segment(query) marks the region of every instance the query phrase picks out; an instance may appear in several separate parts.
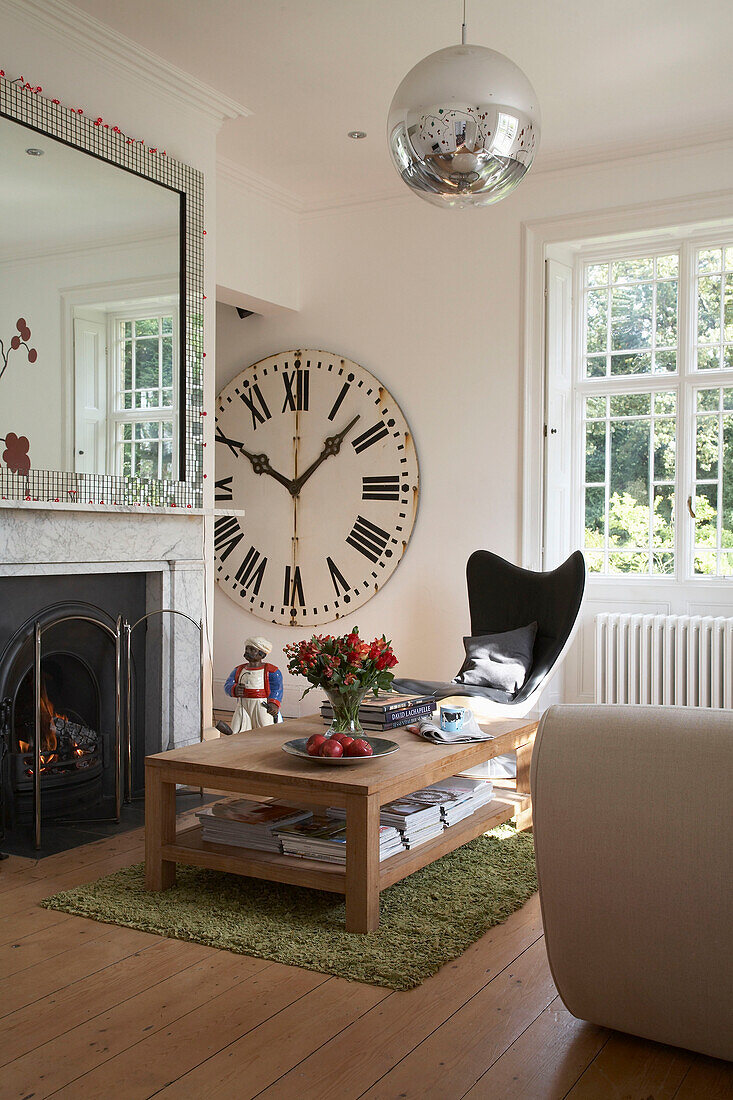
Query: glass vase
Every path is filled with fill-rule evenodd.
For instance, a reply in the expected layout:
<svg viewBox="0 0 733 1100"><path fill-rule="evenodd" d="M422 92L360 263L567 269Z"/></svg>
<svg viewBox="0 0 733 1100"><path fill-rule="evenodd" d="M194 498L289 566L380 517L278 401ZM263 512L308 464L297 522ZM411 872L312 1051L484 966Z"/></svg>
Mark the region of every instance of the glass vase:
<svg viewBox="0 0 733 1100"><path fill-rule="evenodd" d="M361 686L340 691L337 689L323 688L333 708L333 715L330 726L325 732L325 736L330 737L337 733L345 733L355 738L363 737L364 733L359 718L359 709L363 700L373 688Z"/></svg>

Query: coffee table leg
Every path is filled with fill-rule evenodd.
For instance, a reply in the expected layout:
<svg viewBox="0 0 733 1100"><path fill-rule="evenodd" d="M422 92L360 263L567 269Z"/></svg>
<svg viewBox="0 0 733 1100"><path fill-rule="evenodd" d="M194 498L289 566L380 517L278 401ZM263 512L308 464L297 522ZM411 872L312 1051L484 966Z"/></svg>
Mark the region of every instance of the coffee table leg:
<svg viewBox="0 0 733 1100"><path fill-rule="evenodd" d="M530 793L530 767L534 741L534 737L531 742L518 747L517 754L516 791L522 793ZM517 815L517 826L520 831L532 827L532 811L531 807Z"/></svg>
<svg viewBox="0 0 733 1100"><path fill-rule="evenodd" d="M163 782L160 768L146 764L145 787L145 842L146 864L146 889L156 891L164 890L174 885L176 877L176 863L161 858L162 845L175 842L176 828L175 783Z"/></svg>
<svg viewBox="0 0 733 1100"><path fill-rule="evenodd" d="M346 869L346 927L349 932L364 933L377 930L379 922L379 804L375 796L347 796L346 808L347 836Z"/></svg>

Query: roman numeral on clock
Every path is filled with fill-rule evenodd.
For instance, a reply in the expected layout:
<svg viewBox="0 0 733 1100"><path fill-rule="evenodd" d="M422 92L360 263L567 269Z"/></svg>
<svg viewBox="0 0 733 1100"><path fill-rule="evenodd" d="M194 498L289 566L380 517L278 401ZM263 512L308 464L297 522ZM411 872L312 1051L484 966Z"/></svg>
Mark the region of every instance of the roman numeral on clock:
<svg viewBox="0 0 733 1100"><path fill-rule="evenodd" d="M389 434L389 429L382 419L352 441L352 445L356 453L360 453L370 447Z"/></svg>
<svg viewBox="0 0 733 1100"><path fill-rule="evenodd" d="M251 545L246 555L235 574L235 579L245 591L252 583L254 595L258 595L260 587L267 564L267 557L261 557L259 552Z"/></svg>
<svg viewBox="0 0 733 1100"><path fill-rule="evenodd" d="M286 565L285 570L284 595L283 602L284 606L305 606L305 603L299 565L295 567L291 578L291 569L290 565Z"/></svg>
<svg viewBox="0 0 733 1100"><path fill-rule="evenodd" d="M333 421L341 405L347 394L351 383L345 382L342 387L328 415L328 420Z"/></svg>
<svg viewBox="0 0 733 1100"><path fill-rule="evenodd" d="M288 409L295 411L308 411L309 401L309 370L305 369L282 374L283 381L285 388L285 399L283 404L282 413Z"/></svg>
<svg viewBox="0 0 733 1100"><path fill-rule="evenodd" d="M271 414L269 409L258 385L255 382L251 394L244 391L240 393L241 400L247 405L252 415L252 422L253 430L256 430L257 426L267 420L271 419Z"/></svg>
<svg viewBox="0 0 733 1100"><path fill-rule="evenodd" d="M215 442L224 443L236 457L237 456L242 445L240 441L228 438L217 424L215 434Z"/></svg>
<svg viewBox="0 0 733 1100"><path fill-rule="evenodd" d="M220 560L225 561L244 536L237 519L229 516L223 516L216 519L214 525L214 548Z"/></svg>
<svg viewBox="0 0 733 1100"><path fill-rule="evenodd" d="M345 541L374 563L378 561L389 541L389 533L362 517L358 516L356 521Z"/></svg>
<svg viewBox="0 0 733 1100"><path fill-rule="evenodd" d="M234 477L230 476L222 479L215 482L215 501L232 501L233 497L232 482Z"/></svg>
<svg viewBox="0 0 733 1100"><path fill-rule="evenodd" d="M337 597L341 595L342 589L344 593L349 590L350 586L338 568L330 557L326 557L326 561L334 588Z"/></svg>
<svg viewBox="0 0 733 1100"><path fill-rule="evenodd" d="M362 477L362 500L374 500L395 501L399 500L400 475L385 475L383 476L368 476Z"/></svg>

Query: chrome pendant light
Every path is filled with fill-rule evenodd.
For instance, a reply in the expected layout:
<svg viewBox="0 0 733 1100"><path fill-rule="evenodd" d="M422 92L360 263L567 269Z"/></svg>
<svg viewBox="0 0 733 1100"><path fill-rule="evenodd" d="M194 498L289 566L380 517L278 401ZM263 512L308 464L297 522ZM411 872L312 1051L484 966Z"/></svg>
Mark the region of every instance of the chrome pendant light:
<svg viewBox="0 0 733 1100"><path fill-rule="evenodd" d="M461 45L445 48L426 57L406 75L393 97L388 118L388 144L393 161L404 182L421 198L438 206L461 207L488 205L504 198L519 184L531 166L539 140L540 115L536 94L523 72L505 55L484 47L466 44L465 0Z"/></svg>

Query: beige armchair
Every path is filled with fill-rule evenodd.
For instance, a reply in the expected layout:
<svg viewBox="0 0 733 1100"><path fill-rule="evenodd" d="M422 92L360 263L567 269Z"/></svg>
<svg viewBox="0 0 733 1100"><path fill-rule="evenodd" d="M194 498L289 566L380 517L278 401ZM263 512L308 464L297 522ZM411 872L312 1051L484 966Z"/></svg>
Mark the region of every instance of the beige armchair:
<svg viewBox="0 0 733 1100"><path fill-rule="evenodd" d="M689 708L580 705L551 707L544 715L536 739L531 772L534 829L541 903L550 965L559 994L571 1013L593 1023L733 1061L733 713Z"/></svg>

